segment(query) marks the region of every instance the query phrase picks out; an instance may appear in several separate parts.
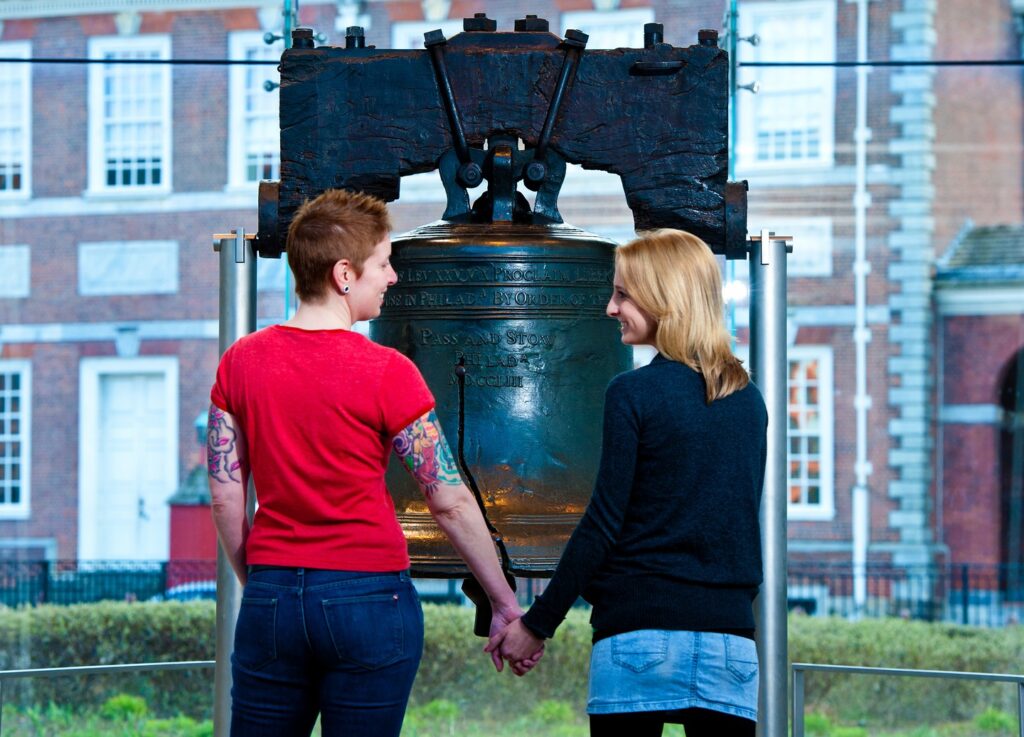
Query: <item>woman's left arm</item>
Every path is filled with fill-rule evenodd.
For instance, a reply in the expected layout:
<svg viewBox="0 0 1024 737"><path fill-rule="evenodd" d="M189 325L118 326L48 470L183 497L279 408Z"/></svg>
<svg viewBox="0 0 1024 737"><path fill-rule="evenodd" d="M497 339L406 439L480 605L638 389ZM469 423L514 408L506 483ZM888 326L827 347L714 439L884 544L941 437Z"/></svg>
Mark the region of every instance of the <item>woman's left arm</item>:
<svg viewBox="0 0 1024 737"><path fill-rule="evenodd" d="M640 426L638 411L621 377L613 381L606 392L601 459L592 497L586 511L569 540L550 583L521 620L532 633L545 638L551 637L572 606L604 563L621 532L626 516L634 481Z"/></svg>
<svg viewBox="0 0 1024 737"><path fill-rule="evenodd" d="M492 615L490 634L494 634L523 614L500 566L495 546L476 499L464 483L434 411L430 411L412 422L393 438L393 448L421 488L430 513L486 593L491 603ZM493 657L496 669L501 670L501 658Z"/></svg>
<svg viewBox="0 0 1024 737"><path fill-rule="evenodd" d="M211 403L208 418L207 445L208 479L211 496L211 511L220 542L240 582L244 585L247 579L245 544L250 529L246 511L246 494L250 470L247 455L246 440L232 415Z"/></svg>

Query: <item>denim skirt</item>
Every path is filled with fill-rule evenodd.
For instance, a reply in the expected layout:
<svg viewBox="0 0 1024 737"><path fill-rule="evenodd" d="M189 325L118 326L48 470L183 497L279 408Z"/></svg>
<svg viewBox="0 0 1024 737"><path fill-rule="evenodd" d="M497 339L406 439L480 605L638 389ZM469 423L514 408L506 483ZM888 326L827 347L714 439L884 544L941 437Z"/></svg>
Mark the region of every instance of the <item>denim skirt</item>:
<svg viewBox="0 0 1024 737"><path fill-rule="evenodd" d="M709 632L657 630L639 630L602 639L595 643L592 651L587 711L590 715L703 708L756 720L758 692L758 660L754 641L740 636Z"/></svg>

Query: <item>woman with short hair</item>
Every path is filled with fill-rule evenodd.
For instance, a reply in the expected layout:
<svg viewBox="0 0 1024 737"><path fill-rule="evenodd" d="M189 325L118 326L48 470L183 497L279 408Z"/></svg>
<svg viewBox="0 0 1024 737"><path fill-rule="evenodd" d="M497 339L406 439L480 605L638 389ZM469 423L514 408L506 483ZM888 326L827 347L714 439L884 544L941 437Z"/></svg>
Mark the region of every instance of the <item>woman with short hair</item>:
<svg viewBox="0 0 1024 737"><path fill-rule="evenodd" d="M522 613L501 570L494 545L474 497L462 481L434 411L434 398L410 359L351 330L353 323L378 316L387 289L398 280L390 261L390 221L385 204L367 195L332 190L301 206L288 230L287 253L300 303L294 317L239 339L222 356L211 397L208 431L208 465L213 515L220 542L244 588L232 658L232 735L249 737L309 735L319 714L323 737L398 737L423 647L423 616L410 576L407 545L384 480L390 452L397 453L420 485L428 508L491 600L493 633ZM250 528L245 511L246 486L251 473L260 503Z"/></svg>
<svg viewBox="0 0 1024 737"><path fill-rule="evenodd" d="M526 614L490 640L487 650L502 653L519 675L531 667L525 659L551 637L579 595L592 604L593 645L588 703L592 736L660 736L664 723L683 723L688 737L754 736L757 712L758 670L752 603L762 579L759 509L765 463L767 415L762 397L733 353L724 324L721 275L715 256L701 239L677 230L661 230L646 234L616 250L613 292L605 312L620 323L623 343L655 346L659 351L650 364L615 377L606 391L602 455L592 498L547 587Z"/></svg>

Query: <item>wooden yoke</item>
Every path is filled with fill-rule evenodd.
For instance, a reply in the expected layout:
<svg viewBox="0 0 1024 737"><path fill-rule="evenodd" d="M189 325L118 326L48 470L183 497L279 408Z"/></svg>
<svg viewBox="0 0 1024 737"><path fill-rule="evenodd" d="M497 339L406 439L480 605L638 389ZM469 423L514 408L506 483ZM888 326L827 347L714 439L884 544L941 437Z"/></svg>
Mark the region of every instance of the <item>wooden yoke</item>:
<svg viewBox="0 0 1024 737"><path fill-rule="evenodd" d="M681 49L662 42L659 23L645 26L645 49L583 50L587 35L569 30L564 41L548 31L546 20L528 17L516 22L515 32L495 32L493 22L481 14L465 21L465 31L447 40L437 31L427 34L428 49L405 51L361 47L361 29L350 29L347 48L314 47L310 29L296 29L293 47L283 54L280 69L281 181L260 184L259 255L277 257L283 250L289 221L301 203L332 187L364 191L390 202L399 198L401 176L438 169L446 155L459 167L455 185L465 191L478 174L490 179L490 161L483 156L485 143L496 136L523 142L511 174L543 193L545 175L567 162L620 175L637 231L668 226L689 231L704 239L716 252L732 257L746 254L746 184L727 183L728 137L728 60L713 31L700 31L699 44ZM560 179L549 185L556 197Z"/></svg>

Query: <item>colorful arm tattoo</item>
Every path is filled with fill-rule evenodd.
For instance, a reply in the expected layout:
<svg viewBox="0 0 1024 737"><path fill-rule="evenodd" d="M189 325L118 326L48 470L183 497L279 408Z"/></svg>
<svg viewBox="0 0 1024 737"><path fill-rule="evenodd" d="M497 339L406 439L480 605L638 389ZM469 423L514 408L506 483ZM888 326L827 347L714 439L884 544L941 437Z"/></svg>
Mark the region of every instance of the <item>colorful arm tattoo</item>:
<svg viewBox="0 0 1024 737"><path fill-rule="evenodd" d="M393 448L421 487L425 495L429 498L440 484L457 485L463 483L457 467L434 411L432 410L410 424L393 439Z"/></svg>
<svg viewBox="0 0 1024 737"><path fill-rule="evenodd" d="M239 451L237 440L237 433L228 414L211 403L208 417L207 448L208 473L209 477L222 483L241 482Z"/></svg>

